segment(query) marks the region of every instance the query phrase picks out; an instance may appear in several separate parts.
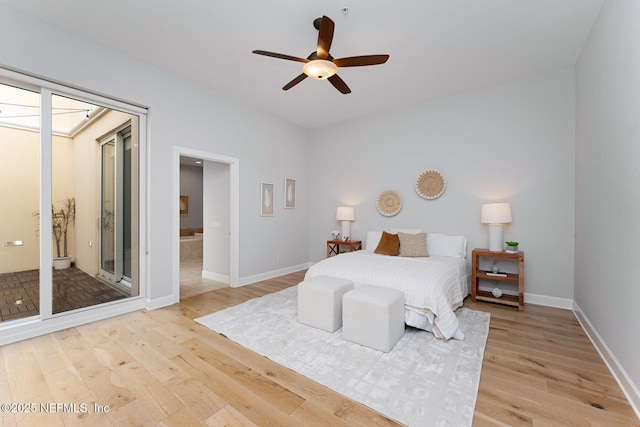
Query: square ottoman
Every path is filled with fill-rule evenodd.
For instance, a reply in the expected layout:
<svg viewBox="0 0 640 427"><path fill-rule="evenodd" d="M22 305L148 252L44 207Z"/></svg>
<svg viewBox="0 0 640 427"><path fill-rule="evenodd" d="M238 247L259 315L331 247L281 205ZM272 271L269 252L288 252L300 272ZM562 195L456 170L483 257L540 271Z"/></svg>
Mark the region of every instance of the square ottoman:
<svg viewBox="0 0 640 427"><path fill-rule="evenodd" d="M404 293L398 290L370 285L361 285L346 293L343 298L343 338L350 341L384 352L389 352L402 337L405 329L404 316Z"/></svg>
<svg viewBox="0 0 640 427"><path fill-rule="evenodd" d="M298 322L330 332L333 332L342 326L342 300L345 293L353 288L353 283L349 280L339 278L324 276L319 276L306 280L298 284Z"/></svg>

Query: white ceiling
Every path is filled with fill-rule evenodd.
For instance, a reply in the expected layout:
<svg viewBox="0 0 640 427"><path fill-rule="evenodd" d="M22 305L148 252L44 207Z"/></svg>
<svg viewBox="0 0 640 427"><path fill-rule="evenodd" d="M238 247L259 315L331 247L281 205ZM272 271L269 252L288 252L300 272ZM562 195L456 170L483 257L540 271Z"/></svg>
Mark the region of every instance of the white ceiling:
<svg viewBox="0 0 640 427"><path fill-rule="evenodd" d="M401 2L377 0L330 0L313 2L296 0L179 0L0 0L0 2L210 88L216 92L269 112L306 128L315 128L497 83L574 65L604 0L408 0ZM252 54L256 48L305 58L316 48L317 32L311 22L324 14L335 20L335 34L330 52L334 58L371 54L390 54L389 62L382 65L339 69L338 73L351 88L352 94L342 95L327 82L307 79L289 91L280 90L282 86L301 73L301 64ZM341 12L343 7L349 7L348 15Z"/></svg>

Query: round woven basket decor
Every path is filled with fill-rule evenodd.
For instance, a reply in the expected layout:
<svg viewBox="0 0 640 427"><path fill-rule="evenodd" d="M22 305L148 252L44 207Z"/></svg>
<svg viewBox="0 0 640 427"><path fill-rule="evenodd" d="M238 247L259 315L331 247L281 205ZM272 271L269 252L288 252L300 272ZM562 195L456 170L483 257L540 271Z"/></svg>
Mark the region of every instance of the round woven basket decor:
<svg viewBox="0 0 640 427"><path fill-rule="evenodd" d="M376 207L379 213L385 216L394 216L401 210L402 206L402 198L397 192L390 190L386 190L381 192L376 201Z"/></svg>
<svg viewBox="0 0 640 427"><path fill-rule="evenodd" d="M415 188L418 194L425 199L435 199L439 197L444 193L446 186L446 182L441 173L435 170L426 170L416 179Z"/></svg>

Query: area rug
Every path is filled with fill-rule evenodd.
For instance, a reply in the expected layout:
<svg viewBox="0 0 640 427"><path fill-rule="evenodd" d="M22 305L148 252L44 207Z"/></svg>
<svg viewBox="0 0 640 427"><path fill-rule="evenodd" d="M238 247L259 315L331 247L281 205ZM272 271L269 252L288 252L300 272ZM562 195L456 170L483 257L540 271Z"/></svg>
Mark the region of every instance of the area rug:
<svg viewBox="0 0 640 427"><path fill-rule="evenodd" d="M471 426L477 394L484 350L489 328L489 313L463 308L455 312L465 336L465 341L451 340L446 342L435 338L431 333L407 327L405 334L389 354L346 341L342 337L342 330L331 333L297 323L297 286L276 293L253 299L236 306L198 318L197 322L268 358L375 410L390 418L410 426Z"/></svg>

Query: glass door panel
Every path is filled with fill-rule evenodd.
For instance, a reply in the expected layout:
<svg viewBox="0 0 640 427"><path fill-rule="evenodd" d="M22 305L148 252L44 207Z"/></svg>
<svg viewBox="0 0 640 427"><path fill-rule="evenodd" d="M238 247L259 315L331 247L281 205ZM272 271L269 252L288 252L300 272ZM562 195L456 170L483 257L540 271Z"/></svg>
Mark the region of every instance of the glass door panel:
<svg viewBox="0 0 640 427"><path fill-rule="evenodd" d="M54 231L57 214L64 211L70 200L74 201L73 220L69 221L66 236L67 245L61 244L62 255L70 256L71 266L53 270L53 314L115 301L138 295L137 275L138 221L137 155L133 142L138 140L130 129L137 129L138 116L54 94L52 101L53 118L52 167L52 197L54 208ZM58 251L54 240L54 258Z"/></svg>
<svg viewBox="0 0 640 427"><path fill-rule="evenodd" d="M0 199L2 206L0 213L0 322L14 321L39 315L39 283L40 247L38 235L40 188L40 135L38 131L40 120L40 93L0 83Z"/></svg>
<svg viewBox="0 0 640 427"><path fill-rule="evenodd" d="M115 155L116 153L114 140L106 143L102 144L101 154L102 158L101 183L101 216L100 220L101 224L100 233L101 233L100 246L101 257L100 264L100 275L110 282L116 283L115 262L115 231L116 223L115 181L116 173L115 168L116 164Z"/></svg>

